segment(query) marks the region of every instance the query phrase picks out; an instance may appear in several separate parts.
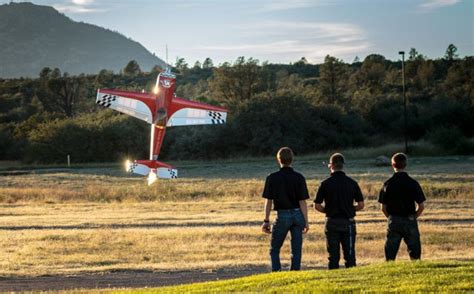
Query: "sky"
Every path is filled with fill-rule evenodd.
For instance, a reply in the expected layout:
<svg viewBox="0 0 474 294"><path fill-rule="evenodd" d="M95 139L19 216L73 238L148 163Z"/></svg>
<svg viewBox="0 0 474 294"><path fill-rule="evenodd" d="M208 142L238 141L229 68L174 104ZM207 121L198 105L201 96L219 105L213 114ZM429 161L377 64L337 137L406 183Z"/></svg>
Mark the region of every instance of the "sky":
<svg viewBox="0 0 474 294"><path fill-rule="evenodd" d="M226 62L234 62L239 55L273 63L294 63L304 56L310 63L322 63L326 55L334 56L347 62L352 62L356 56L362 60L369 54L378 53L392 60L400 59L398 52L402 50L408 52L412 47L429 58L441 58L449 44L457 45L459 56L474 56L474 0L267 0L56 0L31 0L36 4L53 6L73 20L86 22L117 31L143 45L165 61L167 45L169 54L168 63L174 63L177 57L182 57L192 66L196 60L202 61L209 56L216 65ZM11 2L0 0L0 4Z"/></svg>

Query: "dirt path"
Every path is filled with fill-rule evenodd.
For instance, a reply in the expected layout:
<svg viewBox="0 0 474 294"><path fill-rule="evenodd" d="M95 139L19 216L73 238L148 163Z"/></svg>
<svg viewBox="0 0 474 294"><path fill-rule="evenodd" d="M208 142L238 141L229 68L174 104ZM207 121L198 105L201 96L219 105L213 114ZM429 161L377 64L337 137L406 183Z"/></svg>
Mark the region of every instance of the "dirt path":
<svg viewBox="0 0 474 294"><path fill-rule="evenodd" d="M222 269L214 271L192 271L170 272L132 271L121 271L90 274L82 274L67 276L46 276L32 277L10 278L0 277L0 292L13 291L36 291L57 290L80 289L128 288L155 287L170 285L185 284L206 281L213 281L241 277L260 273L269 272L269 267L252 267L235 269Z"/></svg>

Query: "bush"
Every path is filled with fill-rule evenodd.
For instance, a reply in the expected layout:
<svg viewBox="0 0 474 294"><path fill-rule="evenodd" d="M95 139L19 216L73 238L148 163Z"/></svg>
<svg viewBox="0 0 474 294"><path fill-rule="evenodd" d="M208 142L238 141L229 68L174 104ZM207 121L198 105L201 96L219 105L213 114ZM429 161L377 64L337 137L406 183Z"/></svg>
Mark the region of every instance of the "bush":
<svg viewBox="0 0 474 294"><path fill-rule="evenodd" d="M432 131L427 134L427 138L431 143L445 151L449 153L456 154L470 154L474 153L474 143L466 137L464 135L458 128L454 127L449 128L447 127L441 127Z"/></svg>

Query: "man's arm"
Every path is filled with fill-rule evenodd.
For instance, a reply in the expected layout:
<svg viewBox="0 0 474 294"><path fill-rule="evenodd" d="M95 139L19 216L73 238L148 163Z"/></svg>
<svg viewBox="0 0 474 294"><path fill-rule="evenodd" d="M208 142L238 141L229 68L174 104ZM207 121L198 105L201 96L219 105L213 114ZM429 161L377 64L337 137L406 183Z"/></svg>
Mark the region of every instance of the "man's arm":
<svg viewBox="0 0 474 294"><path fill-rule="evenodd" d="M383 214L388 218L389 217L389 213L388 215L386 204L383 204L381 205Z"/></svg>
<svg viewBox="0 0 474 294"><path fill-rule="evenodd" d="M359 211L363 209L365 205L364 202L365 201L358 201L356 206L354 206L355 211Z"/></svg>
<svg viewBox="0 0 474 294"><path fill-rule="evenodd" d="M300 208L303 214L305 221L305 226L303 232L304 233L308 232L309 230L309 225L308 216L306 200L300 200L299 203Z"/></svg>
<svg viewBox="0 0 474 294"><path fill-rule="evenodd" d="M424 209L424 202L420 202L422 203L417 203L418 208L416 212L416 216L418 219L419 215L420 217Z"/></svg>
<svg viewBox="0 0 474 294"><path fill-rule="evenodd" d="M269 220L273 201L270 199L265 199L265 203L264 212L265 213L264 222L262 225L262 231L265 233L271 233L270 224L270 220Z"/></svg>
<svg viewBox="0 0 474 294"><path fill-rule="evenodd" d="M321 213L325 213L325 209L323 205L320 203L314 203L314 206L315 210Z"/></svg>

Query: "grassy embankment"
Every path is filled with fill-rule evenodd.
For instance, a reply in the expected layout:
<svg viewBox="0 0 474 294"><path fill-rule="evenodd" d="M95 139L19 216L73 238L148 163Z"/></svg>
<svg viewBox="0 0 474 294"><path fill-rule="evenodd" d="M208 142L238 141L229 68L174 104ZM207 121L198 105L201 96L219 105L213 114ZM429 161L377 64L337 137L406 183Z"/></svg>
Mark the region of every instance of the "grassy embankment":
<svg viewBox="0 0 474 294"><path fill-rule="evenodd" d="M274 293L303 292L339 292L358 291L379 293L384 292L431 292L435 293L446 292L474 291L474 262L447 262L443 261L433 262L416 262L386 263L335 271L319 270L296 272L284 272L258 275L230 280L151 289L140 289L128 291L114 291L120 293L214 293L237 292L269 292Z"/></svg>
<svg viewBox="0 0 474 294"><path fill-rule="evenodd" d="M182 178L172 181L161 181L149 188L141 177L130 177L117 168L100 167L65 170L44 170L29 174L0 177L0 242L2 249L0 256L0 276L33 276L47 274L66 274L136 269L156 271L205 270L224 270L255 269L255 273L268 270L268 236L261 233L259 227L262 217L262 201L260 197L264 176L276 168L273 158L269 159L199 163L188 162L177 164ZM432 260L474 260L473 242L474 238L474 209L472 205L474 198L474 159L467 157L422 157L411 158L409 170L422 184L428 199L426 212L420 221L424 258ZM367 208L358 215L357 255L360 266L383 261L383 244L385 236L385 222L376 199L382 183L391 173L390 167L375 167L371 158L354 159L348 156L348 173L360 182L363 192L367 197ZM323 227L324 217L310 210L310 231L304 240L303 267L309 269L326 267L326 254ZM327 176L327 168L321 163L326 157L299 157L294 167L305 174L313 197L320 180ZM289 242L285 242L282 257L285 266L289 260ZM401 246L399 259L408 260L404 245Z"/></svg>

